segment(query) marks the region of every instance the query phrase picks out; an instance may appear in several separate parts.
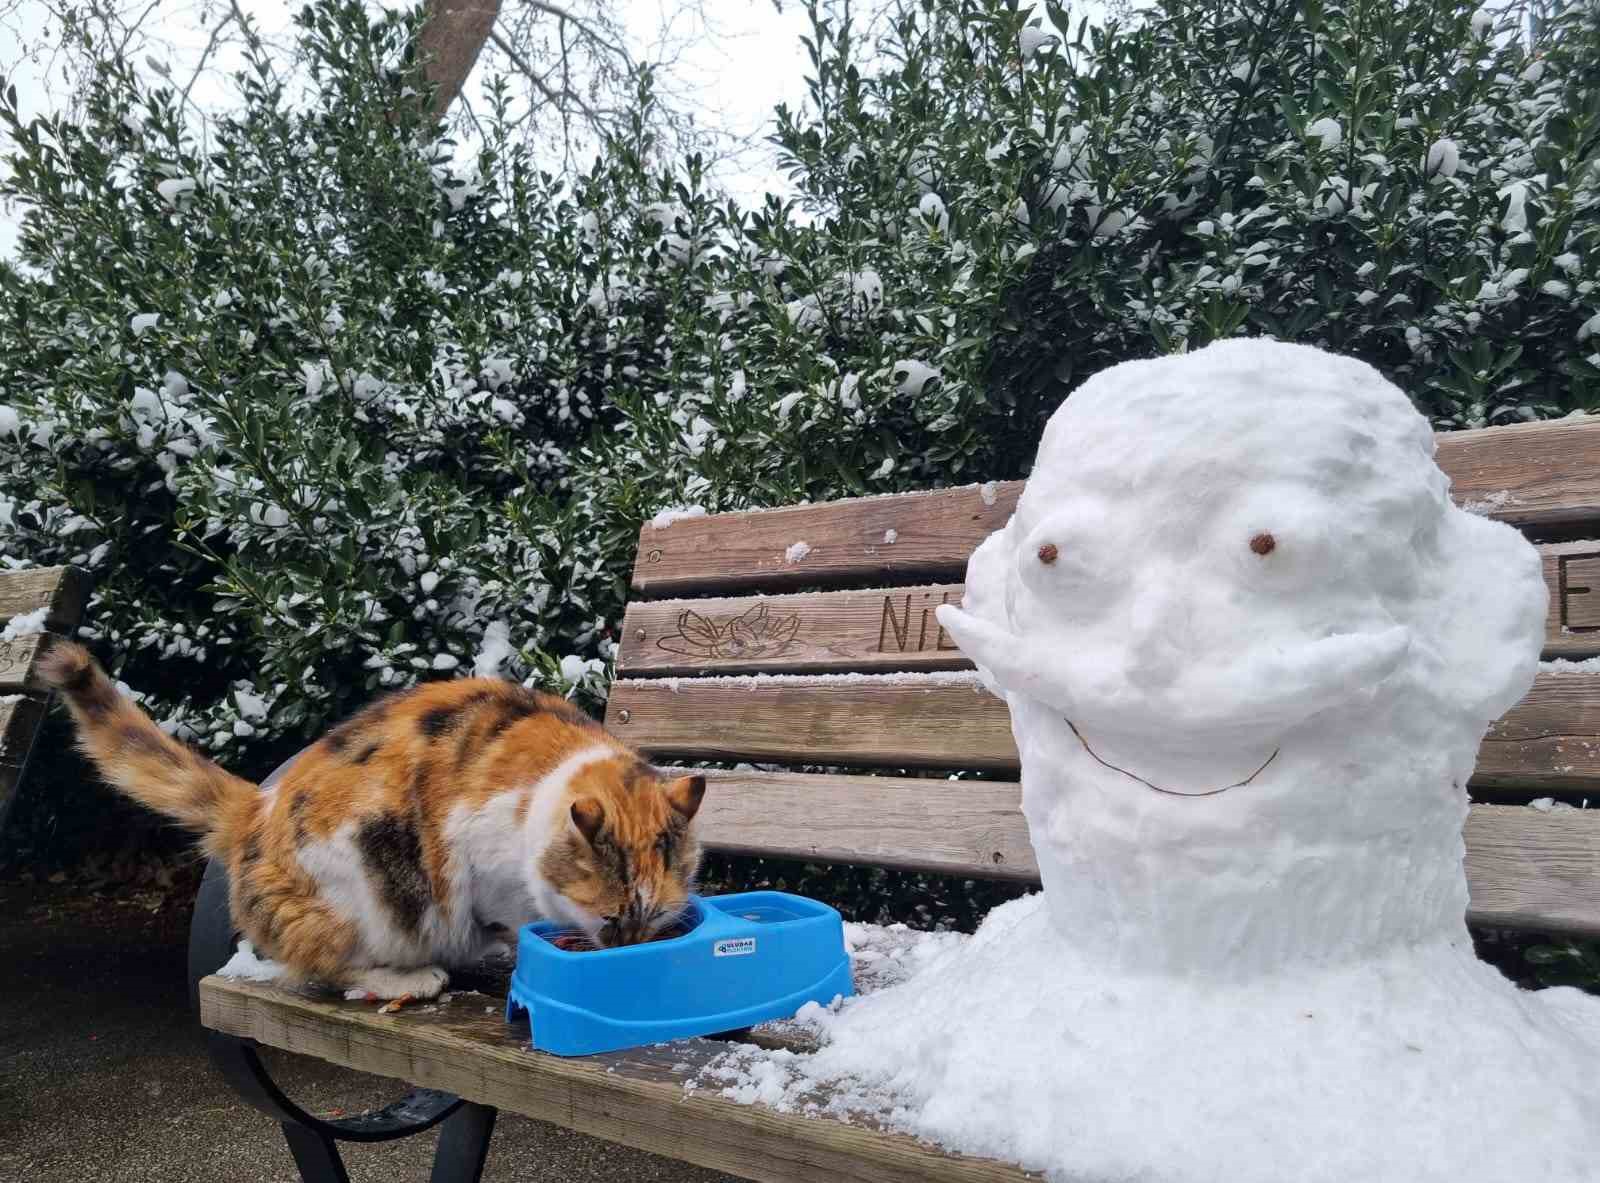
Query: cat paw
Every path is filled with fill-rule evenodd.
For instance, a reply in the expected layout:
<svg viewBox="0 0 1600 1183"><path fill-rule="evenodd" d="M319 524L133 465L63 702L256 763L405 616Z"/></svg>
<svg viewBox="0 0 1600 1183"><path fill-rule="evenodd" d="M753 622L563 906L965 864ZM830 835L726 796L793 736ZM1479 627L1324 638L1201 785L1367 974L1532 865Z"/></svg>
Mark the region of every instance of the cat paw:
<svg viewBox="0 0 1600 1183"><path fill-rule="evenodd" d="M348 1000L385 1001L406 997L420 1001L436 998L448 983L450 975L437 965L413 969L398 969L386 967L377 967L363 971L345 991L344 996Z"/></svg>

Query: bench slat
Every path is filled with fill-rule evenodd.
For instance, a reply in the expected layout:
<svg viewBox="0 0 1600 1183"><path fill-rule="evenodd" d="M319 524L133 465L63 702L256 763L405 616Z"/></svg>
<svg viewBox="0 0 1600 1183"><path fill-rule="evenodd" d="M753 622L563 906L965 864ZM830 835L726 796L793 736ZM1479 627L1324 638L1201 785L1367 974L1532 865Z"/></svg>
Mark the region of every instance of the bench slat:
<svg viewBox="0 0 1600 1183"><path fill-rule="evenodd" d="M698 833L706 848L725 853L774 857L826 863L855 863L951 875L1036 882L1039 871L1020 809L1020 785L1014 781L987 781L706 769L704 773L710 783L699 814Z"/></svg>
<svg viewBox="0 0 1600 1183"><path fill-rule="evenodd" d="M992 485L987 494L978 486L683 519L665 527L642 526L633 577L634 591L652 597L874 582L932 582L961 578L968 554L991 532L1006 524L1024 484L1013 480ZM1600 419L1551 421L1438 435L1438 464L1452 480L1454 498L1529 531L1570 531L1584 523L1600 521ZM812 549L799 561L788 561L788 549L802 540Z"/></svg>
<svg viewBox="0 0 1600 1183"><path fill-rule="evenodd" d="M764 672L783 673L958 669L971 667L936 621L933 610L942 602L960 603L964 588L960 582L917 586L706 599L636 600L628 604L617 660L618 676ZM1579 659L1600 655L1600 540L1539 545L1549 597L1544 653L1549 658Z"/></svg>
<svg viewBox="0 0 1600 1183"><path fill-rule="evenodd" d="M1005 704L983 690L973 673L870 675L620 680L612 686L607 724L621 738L660 758L982 770L1015 773L1018 762ZM1542 671L1525 699L1491 727L1481 749L1473 784L1540 791L1600 789L1600 674Z"/></svg>
<svg viewBox="0 0 1600 1183"><path fill-rule="evenodd" d="M548 1121L594 1136L765 1183L909 1183L930 1179L955 1183L1015 1183L1035 1177L1010 1164L946 1154L906 1136L821 1117L780 1114L764 1107L738 1104L707 1089L684 1090L687 1072L672 1070L677 1063L697 1070L723 1048L707 1041L679 1041L662 1048L567 1059L528 1050L525 1029L506 1024L498 1007L484 1015L484 995L459 995L435 1010L382 1015L369 1005L322 1000L256 983L212 978L200 982L201 1021L206 1027L344 1066L458 1094L469 1100Z"/></svg>
<svg viewBox="0 0 1600 1183"><path fill-rule="evenodd" d="M820 672L970 669L970 664L934 618L934 609L942 602L960 603L963 587L958 583L898 588L696 600L632 601L627 607L617 662L618 676L756 672Z"/></svg>
<svg viewBox="0 0 1600 1183"><path fill-rule="evenodd" d="M1483 925L1571 932L1586 935L1600 935L1600 811L1580 810L1543 811L1524 806L1473 805L1465 827L1466 868L1471 899L1467 918Z"/></svg>
<svg viewBox="0 0 1600 1183"><path fill-rule="evenodd" d="M1600 540L1591 540L1540 545L1545 582L1550 593L1550 607L1547 615L1545 653L1549 657L1582 658L1600 653Z"/></svg>
<svg viewBox="0 0 1600 1183"><path fill-rule="evenodd" d="M17 615L33 612L42 607L47 607L46 628L57 632L70 632L78 624L89 590L89 580L83 572L71 567L54 567L0 573L0 625Z"/></svg>
<svg viewBox="0 0 1600 1183"><path fill-rule="evenodd" d="M620 738L658 757L674 759L735 760L1016 771L1017 761L1006 705L983 689L974 672L875 677L867 675L686 679L676 684L664 679L621 679L611 686L606 723Z"/></svg>
<svg viewBox="0 0 1600 1183"><path fill-rule="evenodd" d="M857 863L965 877L1037 881L1038 869L1020 809L1021 791L1017 782L846 776L780 772L705 770L710 785L702 808L700 832L707 849L728 853L832 863ZM1525 806L1472 805L1465 828L1466 870L1470 894L1469 919L1484 925L1600 934L1600 811L1543 811Z"/></svg>
<svg viewBox="0 0 1600 1183"><path fill-rule="evenodd" d="M29 756L35 735L46 713L45 703L35 698L19 696L10 701L0 703L0 829L3 829Z"/></svg>
<svg viewBox="0 0 1600 1183"><path fill-rule="evenodd" d="M1600 784L1600 675L1581 672L1540 672L1528 696L1490 728L1480 751L1472 783L1502 788L1519 786L1553 790L1586 789Z"/></svg>
<svg viewBox="0 0 1600 1183"><path fill-rule="evenodd" d="M11 641L0 641L0 694L12 694L24 689L35 689L39 685L33 675L33 665L50 641L49 633L19 637Z"/></svg>
<svg viewBox="0 0 1600 1183"><path fill-rule="evenodd" d="M642 528L633 576L633 590L648 597L719 591L768 590L858 582L949 579L963 575L967 556L988 534L1004 526L1013 511L1024 482L998 482L987 497L977 485L912 494L864 498L680 520L660 529L646 522ZM804 557L791 562L787 556L798 541L811 547Z"/></svg>

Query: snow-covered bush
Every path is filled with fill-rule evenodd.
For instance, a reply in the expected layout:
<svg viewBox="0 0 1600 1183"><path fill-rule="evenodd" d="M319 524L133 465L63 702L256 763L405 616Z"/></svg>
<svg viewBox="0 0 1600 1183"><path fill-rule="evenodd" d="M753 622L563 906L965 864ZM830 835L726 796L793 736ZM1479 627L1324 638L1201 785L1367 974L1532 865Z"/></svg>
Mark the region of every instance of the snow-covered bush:
<svg viewBox="0 0 1600 1183"><path fill-rule="evenodd" d="M773 140L797 195L744 210L709 190L701 159L664 159L644 120L580 176L551 176L512 124L499 88L478 106L481 143L454 145L417 125L404 92L410 17L371 18L360 3L320 0L301 16L304 95L261 50L238 82L238 106L202 136L171 91L147 91L109 58L77 121L19 122L14 99L0 101L13 174L4 189L27 214L19 265L0 264L0 550L11 567L74 561L96 575L89 636L165 724L252 772L381 689L478 670L598 699L641 521L674 505L721 510L1022 475L1045 418L1082 378L1106 365L1242 333L1274 333L1365 357L1411 392L1442 427L1497 423L1589 407L1600 399L1599 33L1576 4L1532 48L1459 4L1156 4L1133 29L1027 26L1004 0L949 0L908 10L878 46L860 46L849 27L814 14L808 104L778 113Z"/></svg>

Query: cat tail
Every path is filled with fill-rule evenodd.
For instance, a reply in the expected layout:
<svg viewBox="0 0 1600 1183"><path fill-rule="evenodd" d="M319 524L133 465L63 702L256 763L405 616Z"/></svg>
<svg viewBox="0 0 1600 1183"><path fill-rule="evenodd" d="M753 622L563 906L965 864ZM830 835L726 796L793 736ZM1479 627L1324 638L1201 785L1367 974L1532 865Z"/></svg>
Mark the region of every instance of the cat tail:
<svg viewBox="0 0 1600 1183"><path fill-rule="evenodd" d="M255 810L259 795L257 786L231 774L187 746L168 736L116 686L85 648L72 642L56 641L36 666L45 683L60 693L76 723L79 747L92 759L102 776L121 792L200 835L209 854L220 854L230 845L229 837L241 830Z"/></svg>

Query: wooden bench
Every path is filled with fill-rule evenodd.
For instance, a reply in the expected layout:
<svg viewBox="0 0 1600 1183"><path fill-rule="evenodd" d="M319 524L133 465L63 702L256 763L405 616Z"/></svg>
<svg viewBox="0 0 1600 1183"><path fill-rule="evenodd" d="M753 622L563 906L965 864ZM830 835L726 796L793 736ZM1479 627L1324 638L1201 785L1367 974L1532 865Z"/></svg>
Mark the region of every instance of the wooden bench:
<svg viewBox="0 0 1600 1183"><path fill-rule="evenodd" d="M46 710L46 696L34 673L37 660L47 649L53 635L71 636L79 622L90 584L83 572L68 566L0 573L0 628L16 617L44 612L41 630L0 641L0 831L4 828Z"/></svg>
<svg viewBox="0 0 1600 1183"><path fill-rule="evenodd" d="M1020 482L691 519L643 528L606 724L660 761L750 762L847 768L850 773L785 770L716 771L700 817L711 850L1028 881L1037 873L1018 803L1017 760L1004 705L978 689L961 654L940 630L931 609L958 597L968 553L1011 514ZM228 1056L244 1056L254 1041L447 1092L422 1097L429 1120L462 1097L436 1179L475 1180L498 1107L757 1181L1015 1180L1030 1177L1014 1165L950 1155L894 1132L737 1104L708 1088L685 1090L685 1077L719 1053L709 1040L570 1061L528 1050L525 1033L505 1024L493 999L461 994L432 1012L374 1013L373 1007L208 976L197 985L202 1020ZM1600 789L1600 673L1544 669L1527 698L1496 725L1481 747L1466 838L1471 919L1484 925L1600 933L1600 813L1529 807L1536 797L1577 798ZM1572 420L1441 436L1438 455L1459 500L1513 523L1540 543L1552 600L1546 656L1576 659L1600 654L1600 543L1578 540L1600 534L1600 421ZM308 1179L339 1178L333 1140L348 1135L326 1126L290 1131ZM227 943L203 950L197 972L221 964ZM949 773L986 773L985 779L949 780Z"/></svg>

